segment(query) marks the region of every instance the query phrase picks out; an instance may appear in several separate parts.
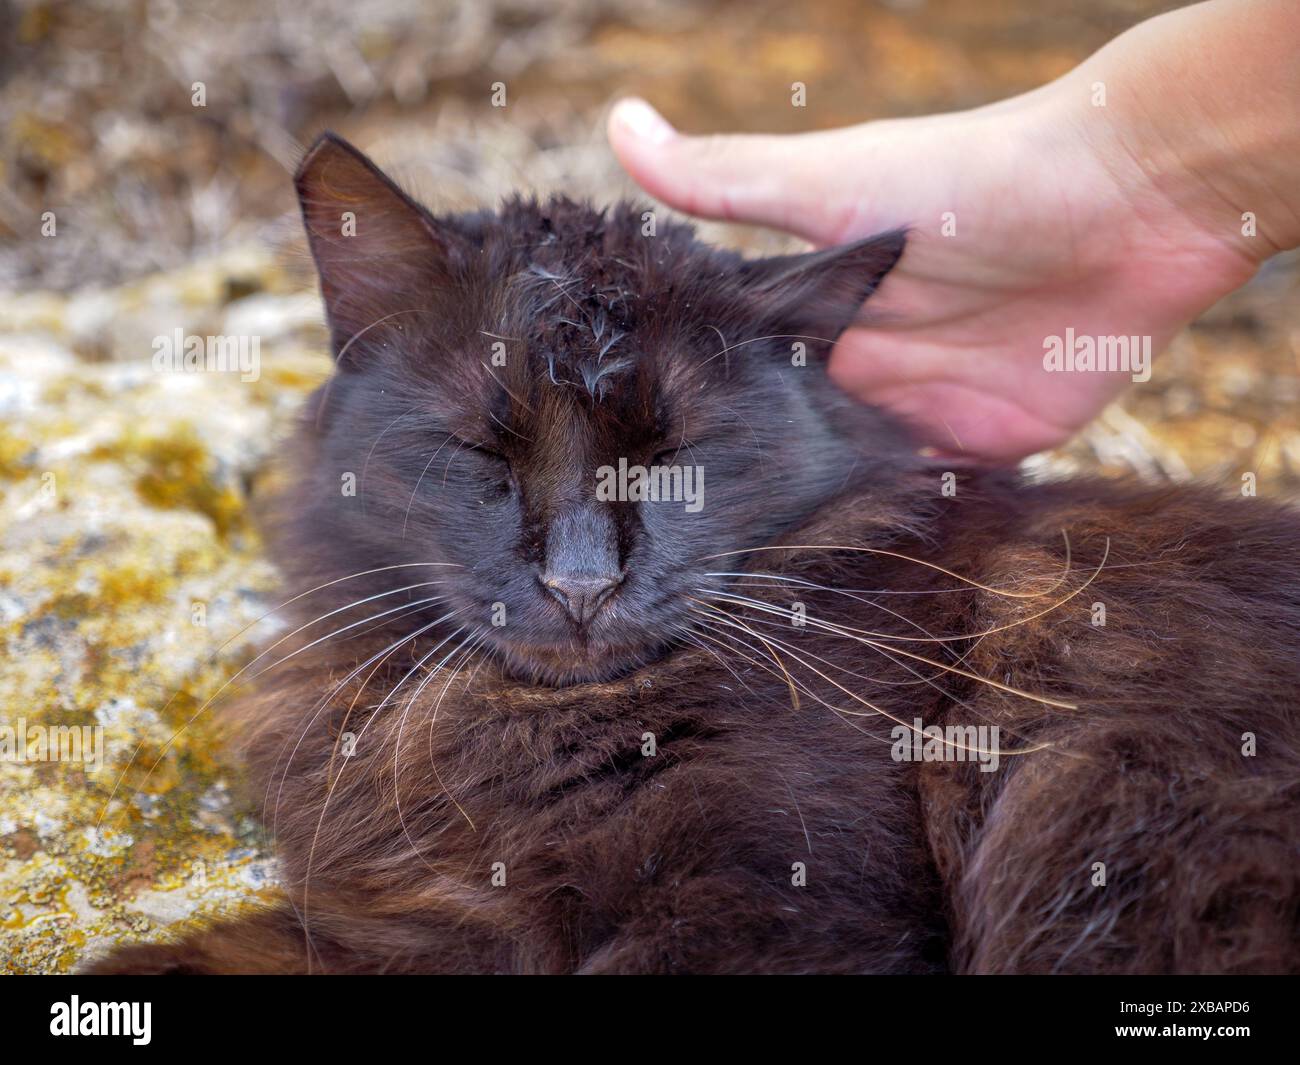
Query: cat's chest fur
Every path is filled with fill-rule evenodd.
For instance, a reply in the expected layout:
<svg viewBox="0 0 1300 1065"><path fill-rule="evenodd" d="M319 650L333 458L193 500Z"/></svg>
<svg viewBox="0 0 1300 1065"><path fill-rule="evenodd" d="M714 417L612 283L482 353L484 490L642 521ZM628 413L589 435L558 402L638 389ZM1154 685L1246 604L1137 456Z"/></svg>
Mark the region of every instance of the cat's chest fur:
<svg viewBox="0 0 1300 1065"><path fill-rule="evenodd" d="M714 647L690 648L614 682L556 690L523 685L490 672L437 675L408 703L423 674L385 698L411 667L406 658L361 684L362 674L319 703L350 668L336 661L325 673L305 663L266 699L298 701L296 727L248 746L254 768L266 784L270 815L290 894L377 899L398 910L440 914L482 929L498 968L556 971L619 969L714 970L721 956L743 970L926 970L935 967L942 932L920 820L914 768L891 758L890 721L868 710L874 706L902 719L934 695L904 670L869 668L864 654L848 695L830 664L794 683L779 666L792 655L813 663L830 653L829 640L792 625L750 635L715 627Z"/></svg>

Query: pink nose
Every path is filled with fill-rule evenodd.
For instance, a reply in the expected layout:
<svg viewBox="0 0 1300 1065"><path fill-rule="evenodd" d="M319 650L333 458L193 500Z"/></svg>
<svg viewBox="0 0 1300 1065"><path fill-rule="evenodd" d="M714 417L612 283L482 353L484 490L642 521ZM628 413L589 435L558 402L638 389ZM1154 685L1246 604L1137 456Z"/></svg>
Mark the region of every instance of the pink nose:
<svg viewBox="0 0 1300 1065"><path fill-rule="evenodd" d="M551 595L561 603L572 618L580 624L586 624L610 596L621 581L619 576L576 574L552 575L543 573L541 581Z"/></svg>

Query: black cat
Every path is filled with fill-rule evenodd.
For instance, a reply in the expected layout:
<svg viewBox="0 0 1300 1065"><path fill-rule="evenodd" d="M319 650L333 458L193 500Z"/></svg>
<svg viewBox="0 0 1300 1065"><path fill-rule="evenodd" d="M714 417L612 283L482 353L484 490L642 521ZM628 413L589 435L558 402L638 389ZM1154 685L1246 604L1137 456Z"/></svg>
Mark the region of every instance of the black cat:
<svg viewBox="0 0 1300 1065"><path fill-rule="evenodd" d="M266 655L267 677L235 710L286 876L284 905L159 945L126 947L93 967L96 972L1269 972L1300 969L1300 537L1296 513L1258 499L1089 481L1030 486L1009 473L954 470L920 457L898 425L838 393L821 363L905 247L899 232L818 253L752 261L696 243L688 226L663 221L647 235L640 209L513 201L496 213L434 218L350 146L326 135L310 151L296 178L328 315L337 371L306 412L273 542L303 627Z"/></svg>

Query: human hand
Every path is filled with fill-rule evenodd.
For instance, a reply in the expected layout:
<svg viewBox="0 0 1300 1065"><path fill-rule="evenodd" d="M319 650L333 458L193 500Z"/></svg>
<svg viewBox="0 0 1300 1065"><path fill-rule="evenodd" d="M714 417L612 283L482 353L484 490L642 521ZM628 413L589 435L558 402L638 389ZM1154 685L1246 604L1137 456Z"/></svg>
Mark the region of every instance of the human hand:
<svg viewBox="0 0 1300 1065"><path fill-rule="evenodd" d="M1068 440L1130 382L1130 374L1111 372L1048 373L1043 364L1045 338L1066 335L1149 337L1157 351L1189 320L1250 278L1274 245L1241 240L1238 206L1202 168L1152 164L1160 152L1133 142L1137 118L1122 106L1094 107L1089 92L1098 71L1084 66L1059 81L1026 95L968 112L886 121L803 135L679 135L642 100L624 100L610 113L609 139L621 163L650 194L687 213L782 228L823 247L910 225L909 249L869 304L873 326L847 331L832 353L830 373L851 394L892 411L916 427L923 441L940 451L987 461L1009 461Z"/></svg>

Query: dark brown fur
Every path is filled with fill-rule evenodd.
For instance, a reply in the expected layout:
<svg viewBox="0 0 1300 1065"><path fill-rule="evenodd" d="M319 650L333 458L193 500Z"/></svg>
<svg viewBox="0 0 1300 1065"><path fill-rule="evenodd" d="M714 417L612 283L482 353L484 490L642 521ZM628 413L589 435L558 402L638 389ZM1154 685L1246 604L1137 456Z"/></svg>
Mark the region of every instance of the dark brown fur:
<svg viewBox="0 0 1300 1065"><path fill-rule="evenodd" d="M536 661L468 646L439 673L410 672L446 625L346 679L412 623L324 642L279 665L237 709L243 749L282 862L286 901L279 909L188 933L175 943L123 948L93 972L1275 972L1300 970L1300 539L1295 512L1256 498L1226 498L1204 489L1149 490L1091 481L1031 486L1006 473L964 472L952 498L940 493L941 470L908 458L902 435L875 419L863 425L876 461L840 471L800 515L703 568L757 576L695 579L695 629L604 676L598 658L562 677L550 651ZM309 483L328 445L308 426L280 554L298 589L389 562L327 534ZM999 725L1004 753L996 773L967 762L898 763L891 755L891 727L918 717L928 724ZM578 448L561 406L547 420L561 446ZM778 614L798 600L819 623L799 628ZM330 305L337 352L357 330ZM637 515L620 512L619 536L641 544ZM512 388L547 388L535 367ZM393 475L397 513L410 487ZM307 596L301 623L326 609ZM1257 754L1243 755L1244 733L1256 736ZM845 634L871 632L874 648Z"/></svg>

